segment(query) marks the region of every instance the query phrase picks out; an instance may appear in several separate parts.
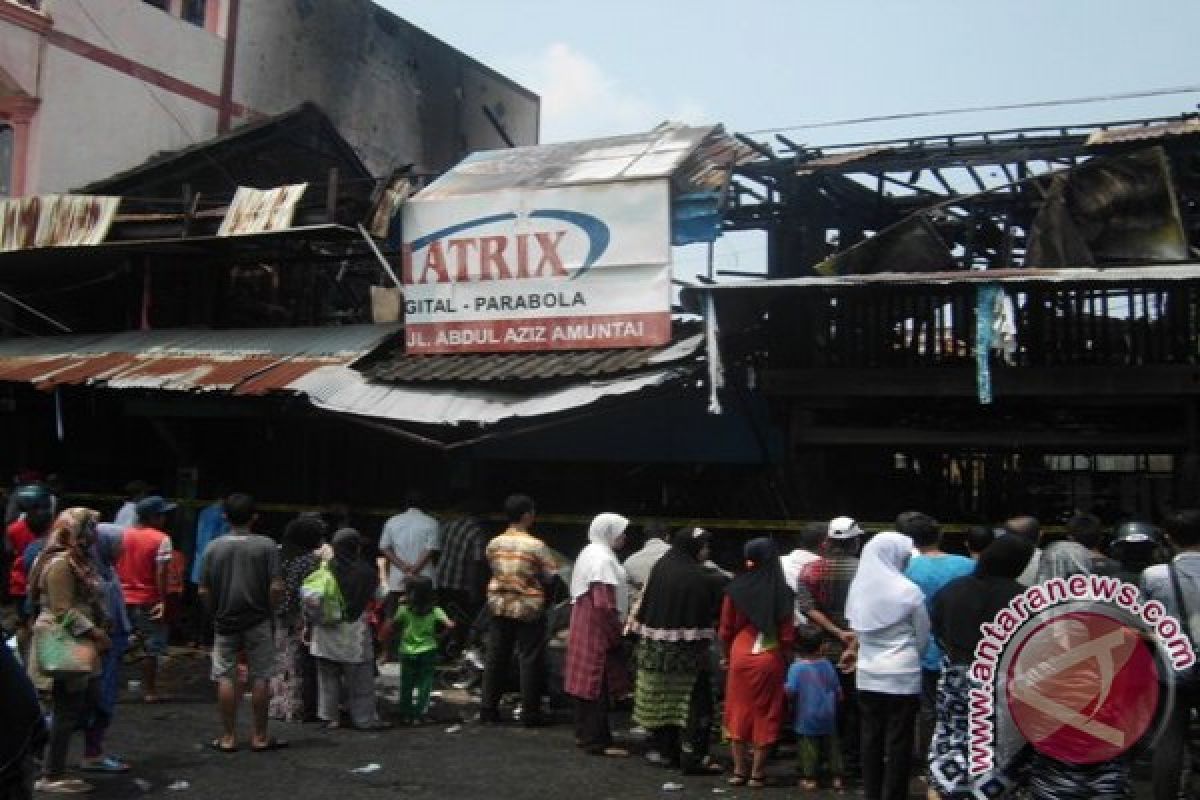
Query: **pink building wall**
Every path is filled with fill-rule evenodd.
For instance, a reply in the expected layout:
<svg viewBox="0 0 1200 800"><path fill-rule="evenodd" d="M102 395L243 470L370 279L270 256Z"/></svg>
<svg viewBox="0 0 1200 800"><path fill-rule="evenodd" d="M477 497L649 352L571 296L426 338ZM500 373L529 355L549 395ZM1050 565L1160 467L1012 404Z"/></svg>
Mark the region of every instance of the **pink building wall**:
<svg viewBox="0 0 1200 800"><path fill-rule="evenodd" d="M503 118L507 132L519 145L537 142L538 100L535 95L366 0L333 3L253 2L241 0L206 0L204 27L180 19L184 0L169 0L165 11L140 0L0 0L0 122L14 128L13 194L65 192L141 163L157 152L180 149L216 136L224 115L233 126L310 101L322 106L377 175L409 162L430 170L443 169L470 151L503 146L503 140L482 112L483 104Z"/></svg>

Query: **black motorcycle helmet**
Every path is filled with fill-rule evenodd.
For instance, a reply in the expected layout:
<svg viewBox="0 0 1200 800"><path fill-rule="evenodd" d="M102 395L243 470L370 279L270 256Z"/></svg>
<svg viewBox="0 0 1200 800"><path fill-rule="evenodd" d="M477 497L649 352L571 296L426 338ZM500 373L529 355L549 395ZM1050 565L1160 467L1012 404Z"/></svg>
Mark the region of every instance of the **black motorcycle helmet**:
<svg viewBox="0 0 1200 800"><path fill-rule="evenodd" d="M1114 557L1126 564L1145 564L1153 560L1158 549L1163 544L1163 534L1159 527L1145 521L1128 521L1116 526L1111 546L1111 552Z"/></svg>

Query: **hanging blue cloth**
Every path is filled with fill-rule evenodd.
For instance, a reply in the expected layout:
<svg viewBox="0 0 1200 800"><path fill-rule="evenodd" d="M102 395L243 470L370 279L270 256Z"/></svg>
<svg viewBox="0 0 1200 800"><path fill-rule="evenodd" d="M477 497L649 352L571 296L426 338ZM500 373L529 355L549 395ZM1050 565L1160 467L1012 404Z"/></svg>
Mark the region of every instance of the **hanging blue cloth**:
<svg viewBox="0 0 1200 800"><path fill-rule="evenodd" d="M982 404L991 404L993 400L989 358L992 346L993 328L993 317L996 300L1001 288L994 284L978 284L976 292L976 307L975 311L976 329L975 355L976 361L976 379L978 400Z"/></svg>

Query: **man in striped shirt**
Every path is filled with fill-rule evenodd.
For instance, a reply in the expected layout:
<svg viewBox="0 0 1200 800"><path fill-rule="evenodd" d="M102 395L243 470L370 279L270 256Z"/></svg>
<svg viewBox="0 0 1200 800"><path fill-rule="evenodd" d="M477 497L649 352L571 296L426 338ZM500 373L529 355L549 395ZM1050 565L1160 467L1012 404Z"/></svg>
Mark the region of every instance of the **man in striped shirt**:
<svg viewBox="0 0 1200 800"><path fill-rule="evenodd" d="M492 574L488 587L487 605L491 616L480 719L485 725L499 722L498 707L515 644L519 661L523 724L530 728L542 723L540 704L544 678L546 587L554 578L557 565L545 544L531 533L535 517L534 503L527 495L513 495L506 500L504 508L509 527L487 545L486 555Z"/></svg>

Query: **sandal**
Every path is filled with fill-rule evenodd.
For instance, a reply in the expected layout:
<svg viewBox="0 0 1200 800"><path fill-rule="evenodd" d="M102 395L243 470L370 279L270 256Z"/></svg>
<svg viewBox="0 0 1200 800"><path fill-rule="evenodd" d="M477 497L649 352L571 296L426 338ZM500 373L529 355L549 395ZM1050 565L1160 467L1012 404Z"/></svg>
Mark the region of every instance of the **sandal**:
<svg viewBox="0 0 1200 800"><path fill-rule="evenodd" d="M251 745L250 752L260 753L288 748L289 744L286 740L282 740L271 737L263 745Z"/></svg>
<svg viewBox="0 0 1200 800"><path fill-rule="evenodd" d="M223 743L221 738L219 737L214 739L208 744L209 748L224 754L229 754L236 753L238 750L237 744L227 745Z"/></svg>
<svg viewBox="0 0 1200 800"><path fill-rule="evenodd" d="M746 784L747 788L757 789L764 788L767 784L767 780L765 776L751 776Z"/></svg>
<svg viewBox="0 0 1200 800"><path fill-rule="evenodd" d="M732 786L742 786L746 785L748 778L744 775L735 773L727 779L727 783Z"/></svg>
<svg viewBox="0 0 1200 800"><path fill-rule="evenodd" d="M703 775L719 775L724 774L726 768L710 756L706 756L700 763L685 770L686 774Z"/></svg>
<svg viewBox="0 0 1200 800"><path fill-rule="evenodd" d="M109 755L93 758L86 758L81 761L79 767L82 771L106 773L124 773L130 771L130 765L115 756Z"/></svg>
<svg viewBox="0 0 1200 800"><path fill-rule="evenodd" d="M798 784L800 789L804 791L817 791L819 788L819 781L812 779L801 779Z"/></svg>
<svg viewBox="0 0 1200 800"><path fill-rule="evenodd" d="M39 778L34 785L34 790L42 793L65 794L80 794L94 791L94 786L81 780L75 779L55 779Z"/></svg>

